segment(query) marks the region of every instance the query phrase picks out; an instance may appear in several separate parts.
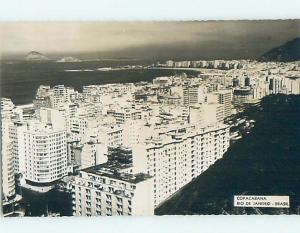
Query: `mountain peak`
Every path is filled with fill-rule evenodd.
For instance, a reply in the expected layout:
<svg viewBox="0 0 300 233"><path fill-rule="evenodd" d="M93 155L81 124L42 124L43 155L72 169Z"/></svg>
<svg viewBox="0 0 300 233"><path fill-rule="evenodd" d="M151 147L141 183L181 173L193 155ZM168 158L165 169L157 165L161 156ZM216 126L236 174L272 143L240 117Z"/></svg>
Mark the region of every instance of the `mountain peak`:
<svg viewBox="0 0 300 233"><path fill-rule="evenodd" d="M42 54L36 51L32 51L27 54L30 55L30 54L33 55L42 55Z"/></svg>
<svg viewBox="0 0 300 233"><path fill-rule="evenodd" d="M41 53L36 51L32 51L30 52L26 55L25 60L30 61L40 61L49 60L49 58Z"/></svg>

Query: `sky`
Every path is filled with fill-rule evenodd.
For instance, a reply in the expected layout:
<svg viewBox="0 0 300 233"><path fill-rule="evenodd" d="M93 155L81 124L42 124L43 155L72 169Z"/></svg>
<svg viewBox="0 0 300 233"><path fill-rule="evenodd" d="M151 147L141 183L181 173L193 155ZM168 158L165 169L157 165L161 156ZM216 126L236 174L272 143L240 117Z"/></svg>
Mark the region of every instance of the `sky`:
<svg viewBox="0 0 300 233"><path fill-rule="evenodd" d="M38 51L50 57L71 55L83 58L108 57L117 57L163 59L224 59L256 58L267 51L288 41L300 36L300 20L276 20L271 21L190 21L182 22L178 21L162 22L9 22L0 24L0 43L3 56L24 56L31 51Z"/></svg>

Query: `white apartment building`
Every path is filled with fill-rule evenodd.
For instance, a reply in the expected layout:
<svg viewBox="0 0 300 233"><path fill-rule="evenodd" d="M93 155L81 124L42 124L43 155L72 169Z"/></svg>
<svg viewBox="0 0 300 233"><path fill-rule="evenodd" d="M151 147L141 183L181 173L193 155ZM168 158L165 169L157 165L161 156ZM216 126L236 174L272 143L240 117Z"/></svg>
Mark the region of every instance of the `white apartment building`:
<svg viewBox="0 0 300 233"><path fill-rule="evenodd" d="M300 78L298 77L291 78L287 77L276 76L273 76L269 77L269 79L270 84L269 85L271 94L272 93L275 94L279 93L290 94L300 94Z"/></svg>
<svg viewBox="0 0 300 233"><path fill-rule="evenodd" d="M80 164L82 169L100 164L106 163L107 162L107 158L108 148L107 146L101 143L89 141L89 142L84 143L81 150L80 160L81 160Z"/></svg>
<svg viewBox="0 0 300 233"><path fill-rule="evenodd" d="M24 173L25 171L25 160L24 141L24 131L26 130L26 126L24 123L18 122L14 122L11 126L10 124L9 136L12 141L13 145L12 151L14 159L14 167L15 173Z"/></svg>
<svg viewBox="0 0 300 233"><path fill-rule="evenodd" d="M284 84L286 88L287 92L287 94L292 94L299 95L300 93L300 79L299 77L294 79L290 78L285 78L283 81Z"/></svg>
<svg viewBox="0 0 300 233"><path fill-rule="evenodd" d="M15 194L16 193L15 188L15 179L14 164L13 149L13 145L12 141L9 136L10 125L13 123L8 119L2 119L1 124L1 154L2 162L1 160L2 183L1 188L2 186L2 198L4 201L11 199Z"/></svg>
<svg viewBox="0 0 300 233"><path fill-rule="evenodd" d="M67 132L70 132L69 141L80 141L83 143L89 142L92 138L92 141L101 143L107 146L114 147L121 146L123 143L123 127L112 123L110 117L98 118L82 118L76 117L70 119L70 130Z"/></svg>
<svg viewBox="0 0 300 233"><path fill-rule="evenodd" d="M52 107L56 107L61 103L70 102L72 98L72 97L75 93L75 92L74 88L68 87L63 86L65 85L57 85L53 87L52 90L53 95L51 95L51 103Z"/></svg>
<svg viewBox="0 0 300 233"><path fill-rule="evenodd" d="M123 127L122 127L119 125L115 125L109 124L111 125L102 125L98 126L97 131L97 135L98 141L107 146L112 147L117 147L123 145Z"/></svg>
<svg viewBox="0 0 300 233"><path fill-rule="evenodd" d="M126 108L121 108L109 110L107 112L108 115L111 115L115 117L117 125L118 124L122 124L126 122L124 121L130 120L134 120L141 119L141 111L133 108L125 107Z"/></svg>
<svg viewBox="0 0 300 233"><path fill-rule="evenodd" d="M25 180L31 184L40 185L46 185L51 183L57 180L62 178L67 175L67 153L66 132L65 130L57 129L39 122L31 122L23 132L24 136L24 144L23 151L24 149L25 167Z"/></svg>
<svg viewBox="0 0 300 233"><path fill-rule="evenodd" d="M203 126L210 125L216 123L222 123L224 120L225 115L224 112L224 106L223 104L209 103L211 104L204 103L206 104L202 104L191 106L190 105L189 116L189 123L203 125Z"/></svg>
<svg viewBox="0 0 300 233"><path fill-rule="evenodd" d="M60 128L66 130L67 128L67 122L66 118L63 113L64 112L61 112L57 109L47 108L41 107L37 112L38 117L40 121L41 122L45 124L50 124L55 128Z"/></svg>
<svg viewBox="0 0 300 233"><path fill-rule="evenodd" d="M130 174L131 165L113 163L113 164L106 163L108 164L99 165L81 170L79 176L75 176L75 179L72 185L72 193L73 215L78 216L93 216L100 215L104 216L121 215L133 215L137 216L154 214L153 191L153 178L148 175L140 173L138 174Z"/></svg>
<svg viewBox="0 0 300 233"><path fill-rule="evenodd" d="M232 90L222 90L218 91L218 100L219 104L224 104L224 116L227 117L231 115L232 113L232 105L233 95Z"/></svg>
<svg viewBox="0 0 300 233"><path fill-rule="evenodd" d="M166 76L168 77L157 77L153 79L153 83L155 86L162 87L168 86L172 84L172 77Z"/></svg>
<svg viewBox="0 0 300 233"><path fill-rule="evenodd" d="M96 95L113 94L113 96L115 96L133 92L135 88L135 85L132 83L127 83L125 84L113 84L97 85L93 85L83 86L83 93L85 97L89 98L89 96Z"/></svg>
<svg viewBox="0 0 300 233"><path fill-rule="evenodd" d="M164 122L171 122L186 121L188 120L189 112L189 106L182 106L172 105L162 104L164 105L160 105L159 111L159 115L157 115L163 123Z"/></svg>
<svg viewBox="0 0 300 233"><path fill-rule="evenodd" d="M96 118L94 117L89 117L80 116L76 117L71 117L67 118L67 124L66 122L67 128L67 132L71 133L70 134L70 140L76 140L81 141L88 130L88 129L92 129L97 127L98 123Z"/></svg>
<svg viewBox="0 0 300 233"><path fill-rule="evenodd" d="M9 118L13 116L14 111L14 107L15 107L12 101L10 100L12 99L5 98L1 98L1 116L2 120L4 118Z"/></svg>
<svg viewBox="0 0 300 233"><path fill-rule="evenodd" d="M135 144L139 143L142 139L143 130L145 122L142 120L127 120L122 126L123 129L122 134L122 145L125 147L130 147Z"/></svg>
<svg viewBox="0 0 300 233"><path fill-rule="evenodd" d="M154 177L154 205L156 207L181 188L203 172L217 160L220 159L227 150L229 146L229 126L221 124L203 128L188 125L184 126L180 126L157 136L149 138L142 143L134 145L132 149L133 163L133 173L144 172Z"/></svg>
<svg viewBox="0 0 300 233"><path fill-rule="evenodd" d="M192 105L196 104L200 102L203 102L204 98L204 88L200 85L191 85L189 82L187 85L187 83L183 85L183 104L186 105Z"/></svg>
<svg viewBox="0 0 300 233"><path fill-rule="evenodd" d="M166 66L169 67L173 67L174 63L174 61L173 60L170 60L166 61Z"/></svg>

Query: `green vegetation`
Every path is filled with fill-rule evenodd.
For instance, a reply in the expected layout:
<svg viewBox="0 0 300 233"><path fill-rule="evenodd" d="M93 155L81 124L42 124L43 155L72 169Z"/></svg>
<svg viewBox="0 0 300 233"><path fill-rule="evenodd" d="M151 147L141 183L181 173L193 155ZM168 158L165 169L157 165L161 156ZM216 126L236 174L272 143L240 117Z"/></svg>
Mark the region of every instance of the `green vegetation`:
<svg viewBox="0 0 300 233"><path fill-rule="evenodd" d="M232 145L221 160L218 161L200 176L184 187L171 198L155 210L157 215L188 214L287 214L300 214L300 105L300 96L272 95L266 97L262 100L260 105L248 107L244 114L251 119L256 121L255 126L249 134L243 136L241 140ZM286 195L290 196L290 209L261 208L239 208L233 207L233 195Z"/></svg>
<svg viewBox="0 0 300 233"><path fill-rule="evenodd" d="M284 62L299 61L300 59L300 38L295 38L294 40L288 41L288 42L269 51L261 56L258 60L261 61L271 61Z"/></svg>

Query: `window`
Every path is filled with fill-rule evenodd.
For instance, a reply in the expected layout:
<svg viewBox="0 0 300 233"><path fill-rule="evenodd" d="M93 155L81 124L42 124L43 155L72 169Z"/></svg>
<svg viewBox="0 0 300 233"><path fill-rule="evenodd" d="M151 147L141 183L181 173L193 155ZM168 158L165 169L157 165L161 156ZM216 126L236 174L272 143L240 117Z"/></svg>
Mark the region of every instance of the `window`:
<svg viewBox="0 0 300 233"><path fill-rule="evenodd" d="M101 215L101 211L98 211L97 209L96 213L97 215Z"/></svg>
<svg viewBox="0 0 300 233"><path fill-rule="evenodd" d="M119 215L123 215L123 212L121 211L117 211L118 216Z"/></svg>

